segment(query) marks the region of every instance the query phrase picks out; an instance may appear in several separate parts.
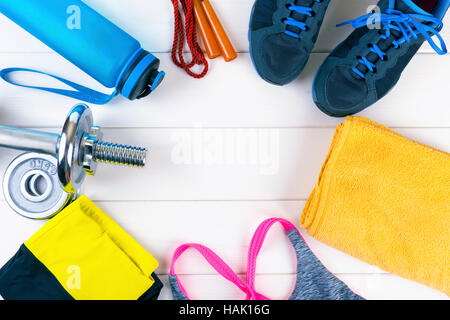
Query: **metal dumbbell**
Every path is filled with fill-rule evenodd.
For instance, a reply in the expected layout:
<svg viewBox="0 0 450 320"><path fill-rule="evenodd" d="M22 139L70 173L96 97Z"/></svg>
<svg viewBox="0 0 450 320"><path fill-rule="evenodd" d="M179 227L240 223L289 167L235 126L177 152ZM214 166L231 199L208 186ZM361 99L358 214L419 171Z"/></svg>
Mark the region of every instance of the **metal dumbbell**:
<svg viewBox="0 0 450 320"><path fill-rule="evenodd" d="M52 133L24 129L4 126L0 126L0 146L26 151L52 155L57 158L57 173L62 186L66 192L73 193L78 191L86 175L94 175L97 167L97 162L111 163L137 167L144 167L147 149L101 141L102 135L100 127L93 126L93 119L91 110L85 104L78 104L71 110L63 127L61 135Z"/></svg>

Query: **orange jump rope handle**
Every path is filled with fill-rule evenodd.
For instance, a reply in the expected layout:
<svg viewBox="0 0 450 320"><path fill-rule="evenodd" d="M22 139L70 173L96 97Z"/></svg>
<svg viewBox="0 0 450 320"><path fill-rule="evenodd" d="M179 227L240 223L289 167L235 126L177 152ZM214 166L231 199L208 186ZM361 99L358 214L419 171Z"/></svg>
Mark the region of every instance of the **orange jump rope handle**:
<svg viewBox="0 0 450 320"><path fill-rule="evenodd" d="M207 18L200 2L200 0L193 0L195 17L206 52L209 58L213 59L221 55L221 51L214 34L210 26Z"/></svg>
<svg viewBox="0 0 450 320"><path fill-rule="evenodd" d="M232 60L236 58L237 54L234 48L223 27L213 9L211 3L207 0L201 0L202 5L210 25L212 28L216 37L216 39L220 47L222 55L227 62Z"/></svg>

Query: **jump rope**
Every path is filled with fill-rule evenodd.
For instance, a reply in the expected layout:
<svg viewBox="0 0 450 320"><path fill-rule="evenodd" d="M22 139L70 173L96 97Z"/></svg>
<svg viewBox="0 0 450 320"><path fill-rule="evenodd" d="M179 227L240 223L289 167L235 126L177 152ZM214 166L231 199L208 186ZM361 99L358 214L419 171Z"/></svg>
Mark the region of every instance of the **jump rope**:
<svg viewBox="0 0 450 320"><path fill-rule="evenodd" d="M197 33L197 29L199 30L208 58L213 59L222 55L227 62L236 58L237 54L223 27L213 9L209 0L171 0L174 10L174 38L171 56L175 65L185 70L188 75L194 78L199 79L203 78L209 72L209 65L204 53L198 41ZM191 55L191 61L186 62L183 51L185 38ZM192 70L196 66L203 66L202 72L197 73ZM183 22L183 14L184 16L184 25Z"/></svg>
<svg viewBox="0 0 450 320"><path fill-rule="evenodd" d="M197 39L197 32L196 23L194 15L194 7L193 0L171 0L174 8L174 39L172 47L172 52L171 54L173 62L179 67L185 70L187 74L194 78L199 79L203 78L207 73L209 69L209 65ZM185 62L183 51L185 35L192 58L190 62ZM191 70L195 65L203 66L203 71L200 73L196 73ZM183 26L182 15L180 9L180 1L181 3L181 8L184 15L184 29Z"/></svg>

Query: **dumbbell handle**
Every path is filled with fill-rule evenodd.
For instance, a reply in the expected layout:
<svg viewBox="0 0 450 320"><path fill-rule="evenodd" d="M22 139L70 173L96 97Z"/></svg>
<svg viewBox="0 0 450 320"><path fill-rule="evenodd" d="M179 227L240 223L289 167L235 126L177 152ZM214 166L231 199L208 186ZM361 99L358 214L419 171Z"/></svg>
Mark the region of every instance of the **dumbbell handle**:
<svg viewBox="0 0 450 320"><path fill-rule="evenodd" d="M101 141L101 128L93 126L92 113L86 105L81 104L75 106L69 114L63 127L61 135L57 134L26 129L0 126L0 147L10 148L55 156L58 160L58 173L61 184L66 191L70 193L77 192L86 174L94 175L98 162L120 164L128 166L144 167L147 150L148 149Z"/></svg>
<svg viewBox="0 0 450 320"><path fill-rule="evenodd" d="M58 150L60 135L52 133L44 132L33 130L4 126L0 126L0 146L24 151L41 153L55 156L58 154Z"/></svg>

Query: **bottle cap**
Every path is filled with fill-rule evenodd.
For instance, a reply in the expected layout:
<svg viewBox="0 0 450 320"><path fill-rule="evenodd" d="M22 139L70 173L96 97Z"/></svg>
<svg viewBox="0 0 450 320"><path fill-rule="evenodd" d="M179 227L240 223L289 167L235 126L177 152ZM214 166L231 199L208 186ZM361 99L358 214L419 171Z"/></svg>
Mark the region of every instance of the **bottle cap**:
<svg viewBox="0 0 450 320"><path fill-rule="evenodd" d="M121 94L125 97L130 100L140 99L145 97L155 90L163 80L165 75L164 71L159 71L160 62L157 58L147 51L143 51L143 52L131 67L124 78L125 80L121 88L119 89Z"/></svg>

